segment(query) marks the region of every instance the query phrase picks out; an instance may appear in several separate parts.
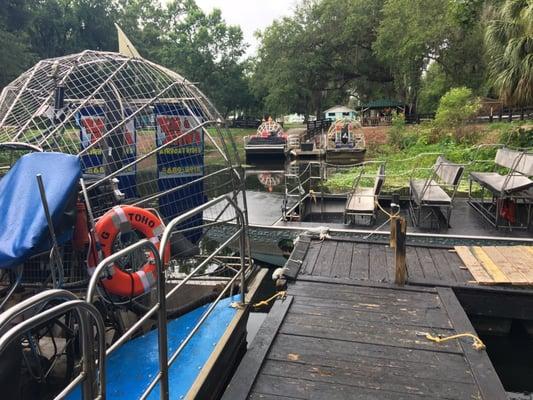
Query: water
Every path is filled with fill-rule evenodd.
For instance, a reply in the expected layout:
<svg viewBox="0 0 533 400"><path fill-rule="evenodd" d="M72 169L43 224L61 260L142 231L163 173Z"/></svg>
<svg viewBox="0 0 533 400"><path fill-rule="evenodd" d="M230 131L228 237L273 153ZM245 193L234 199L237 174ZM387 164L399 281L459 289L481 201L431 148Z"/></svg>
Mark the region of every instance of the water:
<svg viewBox="0 0 533 400"><path fill-rule="evenodd" d="M509 392L520 393L533 393L533 364L531 361L533 358L533 338L527 329L528 321L512 320L509 332L504 334L488 334L486 328L481 332L474 319L472 319L474 327L479 333L480 337L487 346L487 352L505 389ZM498 320L494 319L493 324L497 327L502 323Z"/></svg>
<svg viewBox="0 0 533 400"><path fill-rule="evenodd" d="M250 313L247 325L247 343L249 348L258 331L265 320L267 315L271 308L272 304L256 309ZM256 299L257 302L269 298L277 292L273 281L271 278L271 273L268 273L258 289ZM266 264L261 264L260 267L268 268L272 271L277 267Z"/></svg>

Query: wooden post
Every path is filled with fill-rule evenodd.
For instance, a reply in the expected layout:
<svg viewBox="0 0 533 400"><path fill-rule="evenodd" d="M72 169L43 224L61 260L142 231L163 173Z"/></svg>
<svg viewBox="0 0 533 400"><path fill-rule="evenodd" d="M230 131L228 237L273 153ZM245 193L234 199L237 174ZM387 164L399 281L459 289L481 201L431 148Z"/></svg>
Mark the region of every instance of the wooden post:
<svg viewBox="0 0 533 400"><path fill-rule="evenodd" d="M394 218L393 222L395 233L395 241L396 241L394 249L395 249L395 283L399 285L404 285L407 280L406 248L406 222L405 218L399 216Z"/></svg>
<svg viewBox="0 0 533 400"><path fill-rule="evenodd" d="M390 244L391 249L394 249L395 261L395 283L399 285L404 285L407 280L406 249L406 226L407 226L405 218L399 215L400 207L400 196L395 192L392 197L391 206L391 221Z"/></svg>

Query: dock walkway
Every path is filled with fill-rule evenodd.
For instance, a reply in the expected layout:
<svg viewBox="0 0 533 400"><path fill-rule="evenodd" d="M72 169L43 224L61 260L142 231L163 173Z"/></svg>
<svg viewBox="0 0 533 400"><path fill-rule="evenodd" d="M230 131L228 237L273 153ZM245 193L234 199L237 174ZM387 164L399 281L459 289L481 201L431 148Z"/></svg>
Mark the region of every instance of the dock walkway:
<svg viewBox="0 0 533 400"><path fill-rule="evenodd" d="M350 239L319 240L302 235L296 245L293 254L286 265L289 269L289 276L294 279L304 276L327 277L379 282L394 282L394 257L392 249L385 244L367 243ZM427 285L452 286L459 284L464 284L475 280L456 253L445 247L431 247L419 245L407 246L406 255L408 266L409 281L423 283Z"/></svg>
<svg viewBox="0 0 533 400"><path fill-rule="evenodd" d="M465 338L438 344L425 338L425 333L448 335L475 331L451 289L447 288L396 287L391 285L345 279L325 278L321 281L308 281L301 276L288 290L289 295L285 300L276 302L242 361L224 395L223 400L250 399L283 400L304 399L507 399L506 394L485 351L473 349L471 339Z"/></svg>
<svg viewBox="0 0 533 400"><path fill-rule="evenodd" d="M224 394L223 400L250 399L282 400L303 399L496 399L508 399L507 394L485 350L474 349L470 336L439 343L427 339L426 334L448 336L466 333L477 335L465 311L475 318L489 318L531 320L526 310L533 308L533 291L529 288L503 287L480 287L453 248L440 246L408 246L406 255L409 274L408 285L394 286L394 257L388 245L344 238L318 239L302 234L285 265L289 281L286 299L276 301L243 359Z"/></svg>

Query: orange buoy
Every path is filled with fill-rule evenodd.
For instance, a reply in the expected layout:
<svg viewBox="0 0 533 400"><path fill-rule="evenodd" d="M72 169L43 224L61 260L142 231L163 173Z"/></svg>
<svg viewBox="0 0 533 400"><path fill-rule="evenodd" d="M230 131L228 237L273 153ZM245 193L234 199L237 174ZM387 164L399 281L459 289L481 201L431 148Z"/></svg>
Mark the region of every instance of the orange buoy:
<svg viewBox="0 0 533 400"><path fill-rule="evenodd" d="M149 240L159 249L161 236L164 229L163 223L156 215L145 209L133 206L116 206L103 215L96 225L96 230L104 257L110 256L113 252L113 243L119 234L136 231ZM136 296L149 291L157 280L157 268L153 258L159 256L150 253L148 262L136 272L123 271L117 263L112 266L110 277L101 281L106 290L111 293L122 297ZM170 258L170 246L166 245L162 263L167 264Z"/></svg>

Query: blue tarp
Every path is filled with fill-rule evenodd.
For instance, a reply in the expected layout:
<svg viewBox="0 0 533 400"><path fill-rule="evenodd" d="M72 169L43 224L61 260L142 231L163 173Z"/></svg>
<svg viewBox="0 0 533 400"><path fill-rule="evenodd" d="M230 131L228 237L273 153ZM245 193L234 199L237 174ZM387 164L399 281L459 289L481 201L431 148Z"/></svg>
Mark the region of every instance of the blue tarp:
<svg viewBox="0 0 533 400"><path fill-rule="evenodd" d="M73 224L75 199L81 172L79 157L60 153L45 152L28 154L20 158L4 177L0 181L0 269L11 268L23 262L32 256L51 248L49 231L36 178L37 173L42 175L50 211L58 239L61 243L71 238Z"/></svg>

